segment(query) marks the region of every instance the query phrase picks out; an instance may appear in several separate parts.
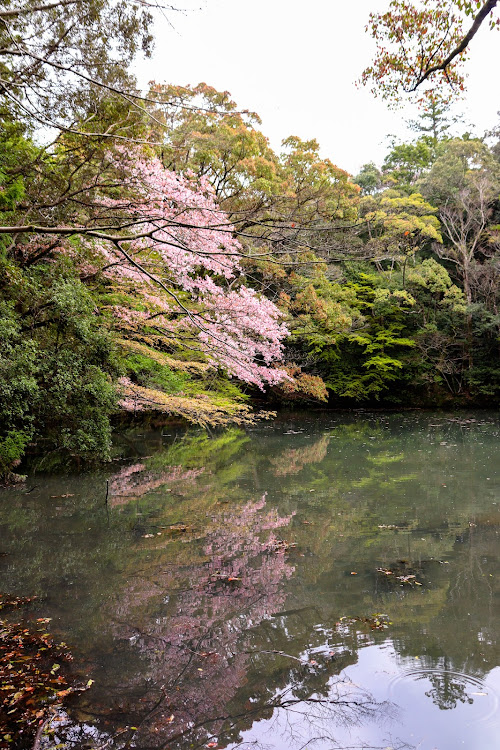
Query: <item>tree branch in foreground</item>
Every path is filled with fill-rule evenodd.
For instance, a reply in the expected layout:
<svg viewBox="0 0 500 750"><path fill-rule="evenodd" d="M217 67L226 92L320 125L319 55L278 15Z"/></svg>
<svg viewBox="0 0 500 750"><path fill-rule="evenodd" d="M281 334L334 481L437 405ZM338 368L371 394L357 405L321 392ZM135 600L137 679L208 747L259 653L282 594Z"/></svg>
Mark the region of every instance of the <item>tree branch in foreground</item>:
<svg viewBox="0 0 500 750"><path fill-rule="evenodd" d="M473 23L467 34L443 62L424 71L410 91L414 91L426 80L433 74L440 71L445 71L456 58L466 49L484 21L498 4L498 0L488 0L479 11L475 18Z"/></svg>

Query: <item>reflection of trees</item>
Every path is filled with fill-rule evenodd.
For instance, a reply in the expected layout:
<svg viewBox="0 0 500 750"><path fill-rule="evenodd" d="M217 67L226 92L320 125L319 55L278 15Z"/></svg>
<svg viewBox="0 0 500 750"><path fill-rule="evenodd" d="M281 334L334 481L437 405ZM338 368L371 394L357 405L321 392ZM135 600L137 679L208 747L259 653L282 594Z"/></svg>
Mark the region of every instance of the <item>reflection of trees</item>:
<svg viewBox="0 0 500 750"><path fill-rule="evenodd" d="M112 507L124 504L133 499L137 499L154 490L166 485L179 485L194 481L205 470L201 468L184 470L182 466L172 466L166 471L159 472L152 470L148 470L145 463L137 463L124 467L109 479L109 502Z"/></svg>
<svg viewBox="0 0 500 750"><path fill-rule="evenodd" d="M189 435L170 444L157 435L136 436L126 459L135 458L110 478L109 522L104 508L105 473L97 475L102 494L96 499L95 475L84 475L75 485L51 486L44 501L34 493L5 506L5 515L16 536L16 578L27 594L35 581L40 595L46 587L54 602L64 584L66 631L59 635L73 646L69 623L82 640L82 649L104 663L92 689L79 700L78 708L90 716L105 713L111 727L138 726L123 737L138 747L189 747L215 736L221 745L234 741L258 719L281 715L314 717L311 736L327 736L324 725L340 705L340 715L353 718L367 707L365 696L334 692L340 670L356 662L359 649L390 637L400 657L419 655L424 667L441 671L445 654L449 670L480 676L500 661L495 607L499 594L498 539L499 517L493 513L494 483L463 479L484 459L489 443L459 422L429 427L427 416L361 417L333 427L320 422L305 433L286 436L278 430ZM394 623L387 632L375 632L366 627L334 628L341 615L369 615L375 612L387 612ZM436 676L429 696L446 704L462 701L460 678ZM395 575L419 572L420 586L381 583L377 567L391 568ZM298 543L288 556L276 553L268 542L274 536ZM455 462L455 476L448 476L450 450ZM35 536L50 539L45 548L36 544Z"/></svg>
<svg viewBox="0 0 500 750"><path fill-rule="evenodd" d="M355 723L364 718L373 717L383 709L360 690L336 680L340 665L328 656L317 660L300 651L300 644L288 642L272 616L283 608L287 596L283 585L295 569L285 554L273 552L272 541L280 528L289 526L292 516L280 516L276 510L268 507L264 496L258 501L251 501L227 510L220 509L207 520L198 563L176 564L172 558L135 576L132 583L115 597L111 606L114 636L141 656L141 670L125 677L119 690L103 698L108 718L118 726L126 724L135 726L133 741L139 747L199 747L215 737L221 746L241 740L241 732L250 728L256 719L284 716L303 717L311 736L333 739L334 722ZM91 715L99 714L96 699L97 686L92 706L84 708Z"/></svg>
<svg viewBox="0 0 500 750"><path fill-rule="evenodd" d="M436 705L442 710L454 709L458 702L473 704L473 699L467 693L467 683L465 679L459 675L452 673L447 669L446 660L442 660L441 670L433 672L426 675L427 678L433 686L431 690L426 692L426 696L431 698Z"/></svg>
<svg viewBox="0 0 500 750"><path fill-rule="evenodd" d="M498 534L500 526L500 517L489 512L482 517L476 514L476 521L466 525L465 530L452 526L445 538L449 546L447 555L440 558L446 562L441 564L437 558L424 577L431 582L427 591L406 591L406 606L392 607L394 621L406 617L404 629L400 628L395 641L396 649L402 657L420 655L423 668L440 673L445 669L450 673L444 682L438 677L431 697L443 703L461 701L461 674L472 680L480 680L500 661L500 644L498 626L497 602L500 594L500 562L498 556ZM458 679L459 686L452 684Z"/></svg>
<svg viewBox="0 0 500 750"><path fill-rule="evenodd" d="M245 715L229 716L227 720L232 730L237 730L231 738L233 749L270 750L273 746L272 739L278 737L279 745L300 750L304 748L327 748L331 750L342 747L336 737L340 727L350 731L364 722L368 722L382 725L395 717L396 712L390 703L376 703L368 693L346 681L337 678L330 682L328 696L316 695L307 684L307 679L303 676L300 683L291 682L289 688L279 692L265 704L247 710ZM251 729L252 720L273 717L268 727L271 737L266 737L266 732L254 736L252 731L245 735L245 740L240 738L242 729ZM363 742L358 744L354 742L348 746L354 750L384 750L380 745L376 748ZM390 745L391 750L409 750L414 748L404 742L397 740ZM309 688L307 698L297 697L296 693ZM227 745L227 739L219 737L219 748Z"/></svg>
<svg viewBox="0 0 500 750"><path fill-rule="evenodd" d="M304 447L285 450L277 458L271 457L269 462L273 468L273 473L277 476L296 475L308 464L313 464L322 462L326 456L330 439L330 435L324 435L318 440Z"/></svg>
<svg viewBox="0 0 500 750"><path fill-rule="evenodd" d="M293 568L284 556L269 552L267 542L276 529L290 524L290 516L282 517L273 509L267 510L264 496L260 501L248 503L207 520L203 545L204 563L178 568L172 563L166 571L149 571L146 577L136 576L134 583L118 596L113 606L114 631L117 637L128 640L141 655L145 663L145 673L126 688L135 723L139 724L142 743L156 745L190 733L201 742L206 735L206 724L211 723L211 732L218 730L226 711L225 707L245 681L250 659L244 644L248 633L281 607L285 596L280 583L292 574ZM150 686L142 689L139 702L131 697L144 682L145 675Z"/></svg>

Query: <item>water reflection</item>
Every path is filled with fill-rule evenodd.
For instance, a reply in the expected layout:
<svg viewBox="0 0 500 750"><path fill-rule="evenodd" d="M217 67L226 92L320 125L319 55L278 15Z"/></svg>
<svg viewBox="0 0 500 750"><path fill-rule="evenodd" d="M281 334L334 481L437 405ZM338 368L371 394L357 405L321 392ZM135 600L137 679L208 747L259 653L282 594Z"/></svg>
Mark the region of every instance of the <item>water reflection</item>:
<svg viewBox="0 0 500 750"><path fill-rule="evenodd" d="M316 440L310 444L300 448L293 448L282 451L278 457L270 457L269 461L273 474L277 477L291 475L295 475L301 472L305 465L321 463L325 459L330 441L330 435L327 434Z"/></svg>
<svg viewBox="0 0 500 750"><path fill-rule="evenodd" d="M205 520L202 541L194 561L178 565L171 564L165 569L150 569L137 575L130 586L123 590L110 602L109 617L115 638L128 641L145 659L141 675L137 675L129 709L141 725L137 732L141 742L149 745L154 732L155 744L182 738L188 731L192 740L203 742L209 724L212 732L220 730L226 711L225 707L245 681L251 659L245 634L282 607L285 596L281 582L293 574L293 567L285 557L269 550L276 532L290 523L291 516L282 517L273 509L267 509L265 496L256 502L246 502L235 510L221 510ZM167 543L175 542L167 532ZM154 547L164 544L161 538ZM135 703L140 694L140 707ZM147 718L142 715L146 707Z"/></svg>
<svg viewBox="0 0 500 750"><path fill-rule="evenodd" d="M499 662L497 611L500 597L498 542L500 523L496 444L499 423L491 417L446 418L422 415L361 416L286 420L245 432L232 430L212 436L197 432L163 438L160 433L128 434L117 445L115 470L71 477L37 477L38 490L28 494L19 489L5 492L1 514L4 587L13 593L42 596L32 616L52 616L54 629L75 649L77 665L96 681L92 689L77 699L47 747L59 741L65 747L155 748L232 747L257 743L271 747L409 747L455 749L459 740L464 750L493 750L492 738L500 727L494 716L497 687L491 676ZM474 724L474 742L463 727ZM108 515L103 501L108 484Z"/></svg>

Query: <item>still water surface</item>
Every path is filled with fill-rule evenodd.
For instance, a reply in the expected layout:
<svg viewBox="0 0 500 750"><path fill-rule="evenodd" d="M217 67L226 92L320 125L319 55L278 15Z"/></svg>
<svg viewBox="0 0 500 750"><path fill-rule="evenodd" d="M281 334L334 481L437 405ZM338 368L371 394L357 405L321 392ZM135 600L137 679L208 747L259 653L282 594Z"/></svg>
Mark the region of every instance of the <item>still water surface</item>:
<svg viewBox="0 0 500 750"><path fill-rule="evenodd" d="M105 470L69 476L32 475L26 486L0 493L0 589L13 594L38 597L29 617L51 617L51 631L73 649L76 671L95 681L91 689L77 697L47 747L78 748L250 748L329 750L336 748L417 748L421 750L497 750L500 744L500 491L498 414L378 414L285 416L249 430L230 430L209 436L201 431L132 433L117 437L115 459Z"/></svg>

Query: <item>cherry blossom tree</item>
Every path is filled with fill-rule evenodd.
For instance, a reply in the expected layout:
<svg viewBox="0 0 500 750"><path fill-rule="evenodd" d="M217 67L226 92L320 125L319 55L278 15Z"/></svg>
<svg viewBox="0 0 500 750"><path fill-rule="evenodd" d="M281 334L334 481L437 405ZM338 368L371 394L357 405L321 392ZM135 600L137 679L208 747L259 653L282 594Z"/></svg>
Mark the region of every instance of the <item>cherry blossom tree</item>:
<svg viewBox="0 0 500 750"><path fill-rule="evenodd" d="M108 152L98 178L81 187L73 221L58 226L26 225L9 228L9 233L28 238L21 249L26 262L44 246L50 252L69 253L81 266L82 277L102 274L115 289L130 293L131 304L112 305L112 314L124 329L147 330L175 346L187 346L230 375L262 388L265 383L276 384L288 376L272 365L282 354L282 341L288 332L277 305L243 283L242 259L244 251L227 216L217 204L213 188L204 177L182 176L163 167L159 159L129 145ZM81 207L85 203L86 215L82 221Z"/></svg>
<svg viewBox="0 0 500 750"><path fill-rule="evenodd" d="M204 353L212 363L219 365L228 373L262 388L265 382L275 384L286 378L285 372L271 365L282 353L282 339L288 334L281 313L274 303L241 282L243 272L240 264L243 250L226 215L218 208L213 189L206 179L179 175L164 168L159 159L142 156L137 149L123 148L117 151L112 167L122 181L120 197L105 195L95 201L93 218L96 228L90 235L98 240L97 249L104 261L103 272L119 283L134 284L147 310L132 311L118 307L114 310L118 317L147 324L165 337L189 341L190 346ZM119 226L119 230L107 235L99 228L108 222L111 214ZM133 227L133 232L127 231L127 224Z"/></svg>

